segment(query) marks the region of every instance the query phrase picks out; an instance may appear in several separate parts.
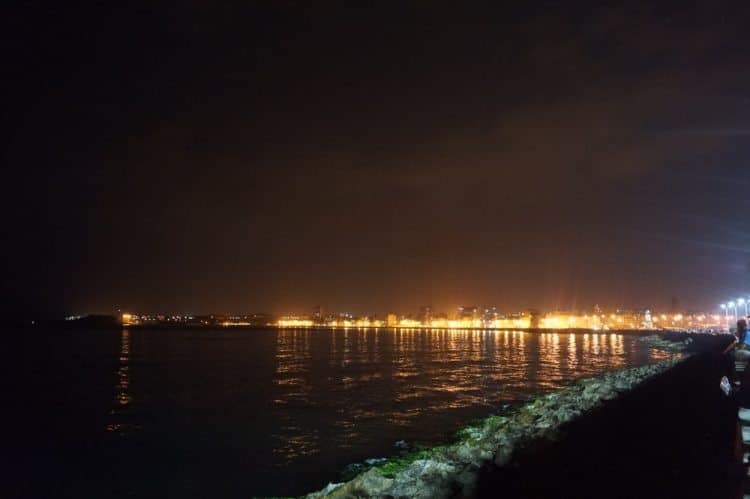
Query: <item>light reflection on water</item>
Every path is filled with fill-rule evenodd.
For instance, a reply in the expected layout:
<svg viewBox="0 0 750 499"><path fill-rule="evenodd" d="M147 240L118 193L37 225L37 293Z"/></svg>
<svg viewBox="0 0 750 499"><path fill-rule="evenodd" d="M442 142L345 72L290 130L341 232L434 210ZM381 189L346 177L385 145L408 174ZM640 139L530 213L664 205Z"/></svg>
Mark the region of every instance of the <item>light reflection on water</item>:
<svg viewBox="0 0 750 499"><path fill-rule="evenodd" d="M607 332L578 333L469 330L352 329L330 330L281 330L276 333L276 359L274 412L281 423L274 433L279 465L288 466L329 452L367 455L367 449L383 448L377 441L385 434L391 442L400 439L425 443L435 443L445 439L469 418L476 418L497 411L505 404L523 399L537 393L556 389L573 380L611 370L663 360L673 355L666 352L650 351L639 344L636 336ZM307 419L312 410L319 411L318 418ZM311 342L321 346L311 355Z"/></svg>
<svg viewBox="0 0 750 499"><path fill-rule="evenodd" d="M276 386L277 394L273 405L284 408L278 412L279 434L283 434L285 438L279 439L278 445L273 449L273 453L279 457L278 465L283 466L301 457L317 453L320 447L316 431L310 431L295 415L294 407L313 405L310 397L312 390L309 371L311 362L309 331L297 331L293 330L277 335L276 356L276 369L273 382Z"/></svg>
<svg viewBox="0 0 750 499"><path fill-rule="evenodd" d="M106 426L107 431L117 433L122 436L124 436L139 429L139 425L130 421L129 407L133 401L131 394L130 371L131 349L131 344L130 331L123 329L120 334L119 366L116 373L115 398L110 414L110 421Z"/></svg>
<svg viewBox="0 0 750 499"><path fill-rule="evenodd" d="M74 421L81 441L96 441L91 459L71 464L76 469L129 470L116 477L119 497L172 496L225 498L303 494L340 479L339 472L351 463L396 453L394 443L399 440L428 445L444 443L465 423L503 410L504 406L604 371L656 362L673 356L669 353L647 349L636 336L611 332L535 332L484 330L404 330L351 328L331 330L292 329L278 330L124 330L111 333L95 331L50 336L61 371L69 375L64 398L55 390L42 391L48 381L35 378L27 370L27 392L39 397L38 407L63 407L68 421L52 437L58 441L70 434L69 426ZM20 358L34 359L39 349L32 341ZM110 497L98 490L81 497ZM94 366L106 374L91 375ZM78 394L89 394L83 404Z"/></svg>

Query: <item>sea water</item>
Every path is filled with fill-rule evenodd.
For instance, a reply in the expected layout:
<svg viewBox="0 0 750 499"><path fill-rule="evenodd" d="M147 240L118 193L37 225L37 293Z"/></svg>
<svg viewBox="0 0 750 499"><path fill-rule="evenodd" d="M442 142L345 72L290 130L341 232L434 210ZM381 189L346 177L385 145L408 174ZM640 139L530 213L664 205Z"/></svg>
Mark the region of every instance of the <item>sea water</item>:
<svg viewBox="0 0 750 499"><path fill-rule="evenodd" d="M449 442L454 432L475 419L498 413L537 394L551 391L580 378L666 359L674 354L649 349L635 335L616 332L535 332L480 330L396 330L384 329L190 329L95 331L6 330L6 356L2 371L6 386L2 407L9 419L1 464L10 480L9 491L30 497L193 497L234 498L304 494L339 479L348 466L418 446Z"/></svg>

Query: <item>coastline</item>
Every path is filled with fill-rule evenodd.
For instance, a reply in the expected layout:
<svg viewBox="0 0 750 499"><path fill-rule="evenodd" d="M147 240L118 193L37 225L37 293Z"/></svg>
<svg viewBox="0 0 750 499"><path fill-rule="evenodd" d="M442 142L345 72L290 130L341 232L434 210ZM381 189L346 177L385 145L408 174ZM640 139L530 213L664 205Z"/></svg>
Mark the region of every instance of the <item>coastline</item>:
<svg viewBox="0 0 750 499"><path fill-rule="evenodd" d="M516 327L501 328L483 327L442 327L420 326L282 326L275 324L252 325L236 324L223 325L219 324L211 325L179 324L128 324L115 326L115 329L150 330L283 330L325 331L366 330L417 331L516 331L528 333L549 333L553 332L562 333L619 334L645 336L657 335L668 336L685 336L693 334L684 329L602 329L580 328L556 328L534 327L530 328Z"/></svg>
<svg viewBox="0 0 750 499"><path fill-rule="evenodd" d="M307 499L362 497L473 497L477 495L487 496L488 484L496 474L492 471L515 467L519 459L528 454L528 450L563 440L564 428L588 418L589 414L606 404L638 389L643 383L670 370L691 356L681 356L690 341L683 335L676 335L671 342L654 335L643 339L653 348L667 349L679 355L672 359L641 367L628 368L599 376L580 380L568 387L534 398L526 404L502 416L490 416L459 431L455 443L421 450L376 464L347 482L330 484L322 490L308 494ZM721 338L713 337L712 341L700 340L699 343L721 343ZM701 345L699 351L709 347Z"/></svg>

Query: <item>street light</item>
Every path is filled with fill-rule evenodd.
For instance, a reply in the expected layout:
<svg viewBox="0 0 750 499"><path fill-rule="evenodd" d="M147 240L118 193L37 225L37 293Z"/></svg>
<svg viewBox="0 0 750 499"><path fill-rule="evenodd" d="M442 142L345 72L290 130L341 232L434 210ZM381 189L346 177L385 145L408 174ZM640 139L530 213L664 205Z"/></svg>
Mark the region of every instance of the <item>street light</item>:
<svg viewBox="0 0 750 499"><path fill-rule="evenodd" d="M727 303L727 307L733 309L733 315L735 322L737 319L737 310L736 305L734 301L731 301Z"/></svg>
<svg viewBox="0 0 750 499"><path fill-rule="evenodd" d="M748 314L748 305L747 301L743 298L740 298L737 300L737 304L740 305L744 305L744 309L745 311L744 316L747 316Z"/></svg>

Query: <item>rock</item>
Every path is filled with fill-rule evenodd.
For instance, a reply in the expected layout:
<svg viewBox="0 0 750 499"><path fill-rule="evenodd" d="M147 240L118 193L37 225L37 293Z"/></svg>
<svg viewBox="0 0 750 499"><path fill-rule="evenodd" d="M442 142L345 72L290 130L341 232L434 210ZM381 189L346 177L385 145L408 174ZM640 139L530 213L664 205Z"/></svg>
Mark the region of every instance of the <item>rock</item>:
<svg viewBox="0 0 750 499"><path fill-rule="evenodd" d="M433 498L437 499L450 497L455 493L453 484L457 484L457 467L450 463L428 459L415 461L395 477L393 486L388 491L388 495L397 498Z"/></svg>
<svg viewBox="0 0 750 499"><path fill-rule="evenodd" d="M640 341L646 344L650 347L656 349L674 352L681 352L685 350L689 342L681 341L669 341L657 335L644 336L646 337L639 338Z"/></svg>
<svg viewBox="0 0 750 499"><path fill-rule="evenodd" d="M350 499L362 497L381 497L385 495L387 491L392 485L395 480L381 476L375 469L370 469L348 482L334 489L329 493L324 495L314 496L308 495L306 499L316 499L320 497L325 497L335 499Z"/></svg>
<svg viewBox="0 0 750 499"><path fill-rule="evenodd" d="M451 454L453 459L461 463L472 465L478 468L484 462L488 461L492 456L492 450L477 443L465 442L457 444L451 448Z"/></svg>
<svg viewBox="0 0 750 499"><path fill-rule="evenodd" d="M306 499L316 499L329 496L331 493L343 485L343 483L329 483L326 487L317 492L310 493L305 496Z"/></svg>

